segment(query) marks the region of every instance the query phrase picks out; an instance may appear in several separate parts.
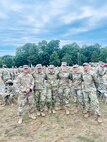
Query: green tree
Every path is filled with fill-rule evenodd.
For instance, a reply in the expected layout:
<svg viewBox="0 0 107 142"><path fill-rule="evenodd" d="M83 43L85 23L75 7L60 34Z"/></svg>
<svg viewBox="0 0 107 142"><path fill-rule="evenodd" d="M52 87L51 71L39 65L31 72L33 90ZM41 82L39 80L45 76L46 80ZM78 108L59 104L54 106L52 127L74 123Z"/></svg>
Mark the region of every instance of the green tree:
<svg viewBox="0 0 107 142"><path fill-rule="evenodd" d="M1 68L3 64L2 61L2 57L0 57L0 68Z"/></svg>
<svg viewBox="0 0 107 142"><path fill-rule="evenodd" d="M99 56L99 60L105 62L107 62L107 47L103 48L101 48L101 51Z"/></svg>
<svg viewBox="0 0 107 142"><path fill-rule="evenodd" d="M73 65L72 57L67 53L63 56L62 61L63 62L67 62L67 65Z"/></svg>
<svg viewBox="0 0 107 142"><path fill-rule="evenodd" d="M95 50L92 54L91 61L94 62L98 62L99 60L99 55Z"/></svg>
<svg viewBox="0 0 107 142"><path fill-rule="evenodd" d="M46 51L47 47L48 44L46 40L44 40L38 43L38 47L39 53L42 53Z"/></svg>
<svg viewBox="0 0 107 142"><path fill-rule="evenodd" d="M32 43L26 43L25 45L17 48L16 50L15 63L16 66L21 66L25 64L29 64L28 57L29 59L29 52L30 48L33 48L31 47L35 45Z"/></svg>
<svg viewBox="0 0 107 142"><path fill-rule="evenodd" d="M59 48L60 41L58 40L52 40L48 43L47 47L47 51L50 56L53 52Z"/></svg>
<svg viewBox="0 0 107 142"><path fill-rule="evenodd" d="M79 56L81 57L79 57L80 61L79 63L81 63L78 65L81 65L88 60L87 59L81 52Z"/></svg>
<svg viewBox="0 0 107 142"><path fill-rule="evenodd" d="M6 55L2 57L2 64L8 65L6 66L10 68L14 65L13 56L7 55Z"/></svg>
<svg viewBox="0 0 107 142"><path fill-rule="evenodd" d="M87 46L85 45L81 50L82 54L86 57L86 62L92 62L92 58L93 52L96 52L98 54L100 54L100 45L98 44L94 44L96 45L91 45ZM96 53L94 53L94 54L95 54Z"/></svg>
<svg viewBox="0 0 107 142"><path fill-rule="evenodd" d="M49 63L55 65L56 66L60 65L60 60L57 52L55 50L51 56L50 55L50 59Z"/></svg>
<svg viewBox="0 0 107 142"><path fill-rule="evenodd" d="M43 65L49 65L49 63L50 55L46 52L42 52L44 53L40 53L38 59L38 63L42 64Z"/></svg>
<svg viewBox="0 0 107 142"><path fill-rule="evenodd" d="M38 64L38 57L39 59L38 54L39 50L37 45L36 44L32 44L32 45L29 49L29 54L28 59L27 57L28 63L29 65L33 64L34 65Z"/></svg>
<svg viewBox="0 0 107 142"><path fill-rule="evenodd" d="M62 51L61 55L62 53L62 60L67 60L67 61L69 65L76 64L78 63L78 54L80 51L80 46L79 48L78 44L75 43L71 44L70 44L63 46L61 53Z"/></svg>

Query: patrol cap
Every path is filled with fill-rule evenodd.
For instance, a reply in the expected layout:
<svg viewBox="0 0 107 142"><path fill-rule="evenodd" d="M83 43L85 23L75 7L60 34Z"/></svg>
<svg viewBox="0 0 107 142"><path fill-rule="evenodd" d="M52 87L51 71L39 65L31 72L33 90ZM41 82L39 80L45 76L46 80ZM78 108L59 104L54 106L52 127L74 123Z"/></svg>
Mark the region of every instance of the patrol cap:
<svg viewBox="0 0 107 142"><path fill-rule="evenodd" d="M104 67L107 67L107 64L104 64Z"/></svg>
<svg viewBox="0 0 107 142"><path fill-rule="evenodd" d="M4 63L3 67L7 67Z"/></svg>
<svg viewBox="0 0 107 142"><path fill-rule="evenodd" d="M72 68L76 68L80 67L76 64L72 66L74 67Z"/></svg>
<svg viewBox="0 0 107 142"><path fill-rule="evenodd" d="M49 65L48 69L49 68L54 68L54 65Z"/></svg>
<svg viewBox="0 0 107 142"><path fill-rule="evenodd" d="M83 66L89 66L89 64L87 63L83 63Z"/></svg>
<svg viewBox="0 0 107 142"><path fill-rule="evenodd" d="M105 65L104 64L100 64L100 67L104 67Z"/></svg>
<svg viewBox="0 0 107 142"><path fill-rule="evenodd" d="M19 68L23 68L23 66L19 66Z"/></svg>
<svg viewBox="0 0 107 142"><path fill-rule="evenodd" d="M41 64L37 64L36 67L37 68L42 68L42 65Z"/></svg>
<svg viewBox="0 0 107 142"><path fill-rule="evenodd" d="M28 69L30 67L28 65L24 65L23 67L24 69Z"/></svg>
<svg viewBox="0 0 107 142"><path fill-rule="evenodd" d="M67 62L62 62L61 66L67 66Z"/></svg>

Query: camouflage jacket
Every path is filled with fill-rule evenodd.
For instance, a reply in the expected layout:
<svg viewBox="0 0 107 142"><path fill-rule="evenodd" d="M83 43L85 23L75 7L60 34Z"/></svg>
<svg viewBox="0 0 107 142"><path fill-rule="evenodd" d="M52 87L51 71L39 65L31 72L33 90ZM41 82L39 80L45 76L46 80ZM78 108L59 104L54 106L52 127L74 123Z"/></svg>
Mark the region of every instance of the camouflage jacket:
<svg viewBox="0 0 107 142"><path fill-rule="evenodd" d="M1 77L4 82L5 82L9 79L11 79L11 75L9 70L8 69L4 69L2 72L2 73Z"/></svg>
<svg viewBox="0 0 107 142"><path fill-rule="evenodd" d="M45 87L45 83L46 75L43 73L32 72L34 73L32 75L34 79L34 90L39 89L44 89Z"/></svg>
<svg viewBox="0 0 107 142"><path fill-rule="evenodd" d="M83 78L82 77L82 73L78 73L80 72L76 73L72 73L72 81L73 89L82 89L82 82Z"/></svg>
<svg viewBox="0 0 107 142"><path fill-rule="evenodd" d="M17 84L19 89L19 91L24 92L26 92L24 91L28 88L30 88L32 91L34 87L34 80L31 74L27 74L21 73L22 74L18 75L17 79L15 80L17 80Z"/></svg>
<svg viewBox="0 0 107 142"><path fill-rule="evenodd" d="M84 72L83 75L83 81L82 86L83 90L87 92L96 91L97 87L98 89L99 83L98 79L95 73L91 71L89 72Z"/></svg>
<svg viewBox="0 0 107 142"><path fill-rule="evenodd" d="M49 73L46 75L47 85L49 88L56 87L58 86L57 74L54 72L53 73Z"/></svg>
<svg viewBox="0 0 107 142"><path fill-rule="evenodd" d="M70 81L71 77L70 73L66 72L64 72L60 71L57 75L58 82L59 88L60 86L64 87L62 86L66 86L70 87Z"/></svg>

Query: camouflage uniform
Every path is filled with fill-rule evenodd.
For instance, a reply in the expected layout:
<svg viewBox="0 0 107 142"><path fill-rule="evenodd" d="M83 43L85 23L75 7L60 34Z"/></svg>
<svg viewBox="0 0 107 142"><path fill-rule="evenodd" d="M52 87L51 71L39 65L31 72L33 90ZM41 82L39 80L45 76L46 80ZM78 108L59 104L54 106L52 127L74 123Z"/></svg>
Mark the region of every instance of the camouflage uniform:
<svg viewBox="0 0 107 142"><path fill-rule="evenodd" d="M73 87L72 85L73 90L73 94L75 98L76 103L77 107L80 103L82 106L84 102L83 101L82 87L82 73L78 71L79 72L73 72L72 75L72 83ZM78 65L74 65L73 68L78 68Z"/></svg>
<svg viewBox="0 0 107 142"><path fill-rule="evenodd" d="M12 80L9 80L5 82L5 93L4 91L3 99L4 105L9 104L15 101L17 97L16 90L15 86L14 85Z"/></svg>
<svg viewBox="0 0 107 142"><path fill-rule="evenodd" d="M105 73L104 67L100 65L98 68L96 74L97 72L97 76L99 81L99 86L98 90L101 96L101 94L100 92L103 92L104 88L103 77Z"/></svg>
<svg viewBox="0 0 107 142"><path fill-rule="evenodd" d="M7 93L7 89L8 87L6 82L11 79L11 75L9 69L7 69L6 65L3 65L3 70L1 76L1 78L5 86L4 87L3 101L3 105L6 105L8 101L9 104L9 101Z"/></svg>
<svg viewBox="0 0 107 142"><path fill-rule="evenodd" d="M51 113L51 110L54 114L55 110L56 99L58 92L58 83L57 76L54 70L53 71L49 71L49 72L46 77L47 83L47 90L46 95L47 93L46 98L46 100L47 106ZM50 65L49 68L54 69L54 66L52 65Z"/></svg>
<svg viewBox="0 0 107 142"><path fill-rule="evenodd" d="M99 66L96 73L97 73L97 76L99 80L99 83L102 84L103 82L103 76L105 73L104 67L100 66Z"/></svg>
<svg viewBox="0 0 107 142"><path fill-rule="evenodd" d="M11 75L9 70L7 68L3 68L3 70L1 76L2 79L5 85L5 82L9 79L11 79Z"/></svg>
<svg viewBox="0 0 107 142"><path fill-rule="evenodd" d="M69 107L70 105L69 99L70 95L70 78L71 80L70 75L71 74L67 72L67 71L61 71L57 74L58 82L58 97L60 102L60 106L65 108L66 111ZM64 63L66 62L62 63L62 66L67 64Z"/></svg>
<svg viewBox="0 0 107 142"><path fill-rule="evenodd" d="M42 72L36 72L36 71L32 74L34 79L34 85L35 83L34 87L34 91L36 103L36 107L38 112L41 112L39 114L44 111L46 97L46 93L45 80L45 74ZM35 67L40 68L42 68L42 66L43 65L39 64Z"/></svg>
<svg viewBox="0 0 107 142"><path fill-rule="evenodd" d="M27 73L28 74L21 73L17 78L17 84L19 89L18 102L19 107L18 111L18 115L21 116L23 115L24 107L27 102L28 102L29 106L29 114L32 114L34 110L34 94L33 90L34 86L34 80L31 74ZM26 93L26 89L30 88L28 89L30 89L30 92L28 93ZM23 67L26 68L27 68L27 64L26 66Z"/></svg>
<svg viewBox="0 0 107 142"><path fill-rule="evenodd" d="M88 113L92 110L94 110L96 115L99 116L101 115L100 110L99 103L96 93L96 87L98 87L99 83L97 77L95 73L91 71L87 71L89 72L84 72L83 75L83 86L82 84L84 97L85 106L86 114L88 111ZM85 67L85 62L84 65Z"/></svg>
<svg viewBox="0 0 107 142"><path fill-rule="evenodd" d="M10 72L11 76L12 81L13 80L15 79L15 70L13 66Z"/></svg>

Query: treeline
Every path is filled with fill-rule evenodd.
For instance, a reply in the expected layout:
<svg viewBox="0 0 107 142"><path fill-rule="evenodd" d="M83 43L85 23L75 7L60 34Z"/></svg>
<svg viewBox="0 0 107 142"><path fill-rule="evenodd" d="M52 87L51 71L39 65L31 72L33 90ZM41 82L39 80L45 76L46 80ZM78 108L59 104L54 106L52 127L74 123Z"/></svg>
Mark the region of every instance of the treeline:
<svg viewBox="0 0 107 142"><path fill-rule="evenodd" d="M52 40L49 42L48 42L44 40L37 44L33 43L28 43L23 46L17 48L16 51L16 55L14 56L6 55L0 58L0 66L1 68L3 64L5 64L9 67L16 66L18 67L23 65L25 64L32 65L30 64L35 65L40 63L43 65L47 65L52 64L56 66L59 66L63 60L64 61L67 62L70 66L74 64L78 64L80 65L85 62L96 62L100 61L107 62L107 47L102 47L98 44L92 45L84 45L81 47L76 43L69 44L63 45L65 46L60 47L60 41L58 40Z"/></svg>

